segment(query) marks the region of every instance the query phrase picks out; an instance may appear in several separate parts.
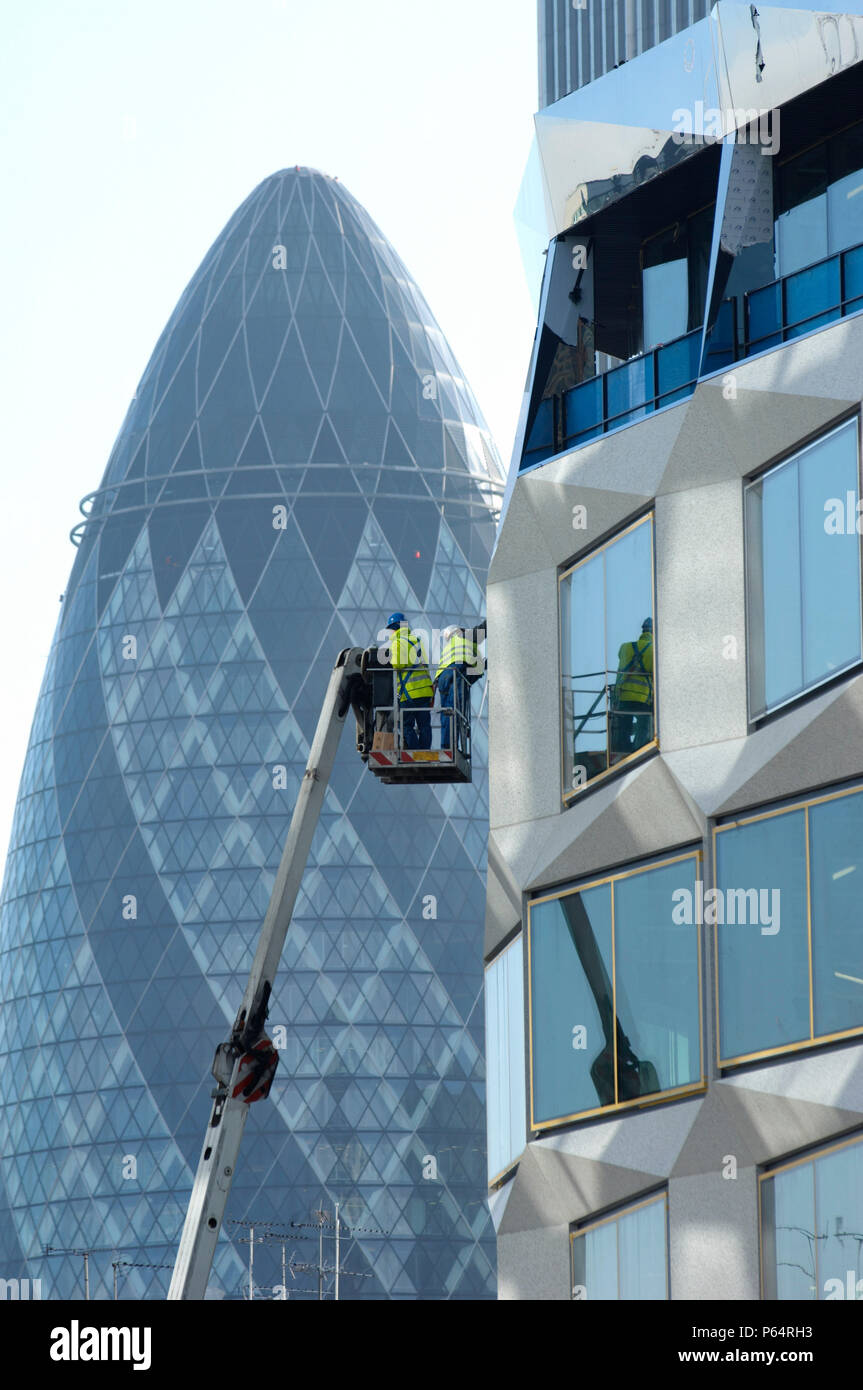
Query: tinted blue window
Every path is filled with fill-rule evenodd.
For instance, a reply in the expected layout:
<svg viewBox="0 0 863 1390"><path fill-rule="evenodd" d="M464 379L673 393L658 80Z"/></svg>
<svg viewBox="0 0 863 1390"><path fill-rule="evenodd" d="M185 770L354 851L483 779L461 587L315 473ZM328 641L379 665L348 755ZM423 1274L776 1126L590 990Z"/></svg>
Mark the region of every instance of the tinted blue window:
<svg viewBox="0 0 863 1390"><path fill-rule="evenodd" d="M664 1300L668 1298L667 1212L665 1195L661 1195L571 1236L572 1257L573 1299L600 1300Z"/></svg>
<svg viewBox="0 0 863 1390"><path fill-rule="evenodd" d="M655 660L652 567L652 518L647 518L577 565L560 581L563 744L563 796L567 797L579 787L650 744L655 736Z"/></svg>
<svg viewBox="0 0 863 1390"><path fill-rule="evenodd" d="M677 863L646 869L530 906L529 916L532 1123L537 1126L698 1084L701 1076L701 1043L699 1013L699 931L691 912L689 923L675 917L676 893L688 893L691 908L695 900L696 859L692 855Z"/></svg>
<svg viewBox="0 0 863 1390"><path fill-rule="evenodd" d="M520 937L488 966L485 977L487 1080L488 1174L490 1181L506 1170L520 1154L525 1145L525 1053L523 973L524 967L523 941Z"/></svg>
<svg viewBox="0 0 863 1390"><path fill-rule="evenodd" d="M805 813L801 810L721 831L716 838L716 883L721 895L722 909L714 917L717 946L720 1035L720 1057L724 1060L784 1046L809 1039L809 976L807 931Z"/></svg>
<svg viewBox="0 0 863 1390"><path fill-rule="evenodd" d="M850 421L747 487L746 498L750 712L755 718L848 668L861 656L860 550L856 524L858 489L857 420Z"/></svg>
<svg viewBox="0 0 863 1390"><path fill-rule="evenodd" d="M860 1300L863 1288L856 1252L863 1223L863 1142L859 1139L796 1164L761 1179L761 1227L764 1298L774 1300Z"/></svg>

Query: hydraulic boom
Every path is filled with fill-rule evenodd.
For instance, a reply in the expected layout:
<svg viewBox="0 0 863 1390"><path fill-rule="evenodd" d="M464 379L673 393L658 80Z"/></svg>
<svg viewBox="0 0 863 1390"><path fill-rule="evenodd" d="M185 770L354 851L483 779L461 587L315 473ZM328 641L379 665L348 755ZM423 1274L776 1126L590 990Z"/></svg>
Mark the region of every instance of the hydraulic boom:
<svg viewBox="0 0 863 1390"><path fill-rule="evenodd" d="M361 673L362 647L342 651L331 676L242 1003L228 1040L218 1046L212 1070L217 1083L203 1146L167 1299L204 1299L207 1284L235 1169L250 1101L267 1095L277 1059L264 1033L269 999L335 758L346 712L365 684Z"/></svg>

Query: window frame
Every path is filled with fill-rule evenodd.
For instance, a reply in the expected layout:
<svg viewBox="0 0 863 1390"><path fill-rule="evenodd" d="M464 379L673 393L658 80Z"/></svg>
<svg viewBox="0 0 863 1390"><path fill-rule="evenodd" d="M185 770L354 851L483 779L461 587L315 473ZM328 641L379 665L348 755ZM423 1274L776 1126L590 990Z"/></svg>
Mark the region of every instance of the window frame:
<svg viewBox="0 0 863 1390"><path fill-rule="evenodd" d="M617 531L562 568L558 575L558 624L560 766L562 807L567 809L578 796L642 757L657 750L660 745L658 731L659 719L656 602L655 504L651 504L649 508ZM564 649L562 585L574 572L645 523L649 524L650 542L651 599L653 623L653 738L641 747L578 786L566 788L566 739L563 691L563 663ZM606 757L610 740L608 707L606 709Z"/></svg>
<svg viewBox="0 0 863 1390"><path fill-rule="evenodd" d="M532 935L531 914L534 907L610 883L618 882L655 869L663 868L691 859L695 861L695 876L697 881L703 868L704 858L702 846L683 852L669 855L643 863L636 867L608 873L528 900L524 919L527 1016L526 1057L527 1073L527 1142L546 1131L579 1121L600 1117L611 1117L628 1110L647 1107L706 1092L704 1028L704 962L701 925L695 925L697 943L699 1080L627 1101L621 1101L537 1122L534 1116L534 1055L533 1040ZM613 1012L616 1020L616 947L614 935L614 892L612 886L611 901L613 986L615 991ZM614 1031L615 1085L617 1089L617 1041Z"/></svg>
<svg viewBox="0 0 863 1390"><path fill-rule="evenodd" d="M584 1300L573 1298L573 1291L575 1287L574 1244L576 1240L601 1227L613 1223L617 1223L623 1218L651 1205L662 1202L664 1206L665 1270L665 1300L649 1300L653 1301L671 1301L670 1260L670 1223L667 1185L645 1196L631 1200L602 1216L591 1218L571 1225L569 1233L570 1268L570 1301L581 1302L590 1302L589 1297ZM619 1237L618 1237L617 1257L618 1271L618 1290L620 1286ZM616 1301L631 1301L618 1298Z"/></svg>
<svg viewBox="0 0 863 1390"><path fill-rule="evenodd" d="M717 1069L721 1072L761 1059L781 1056L863 1036L863 1023L851 1029L817 1036L814 1030L814 980L812 934L812 893L809 807L839 800L852 795L863 795L863 784L858 784L826 793L796 799L767 811L733 814L721 823L714 825L712 833L712 865L714 886L719 887L717 867L717 836L725 831L802 810L805 814L807 952L808 956L810 1038L728 1058L721 1057L721 1028L719 974L719 923L713 925L715 1056Z"/></svg>
<svg viewBox="0 0 863 1390"><path fill-rule="evenodd" d="M849 1136L819 1146L793 1158L777 1161L763 1168L757 1175L757 1208L759 1255L759 1296L762 1301L781 1302L795 1300L768 1299L765 1294L764 1212L762 1194L764 1183L782 1173L807 1164L814 1166L817 1160L854 1145L860 1145L863 1153L863 1131L858 1130ZM813 1241L816 1295L819 1289L817 1270L817 1238ZM817 1297L812 1302L827 1301Z"/></svg>
<svg viewBox="0 0 863 1390"><path fill-rule="evenodd" d="M858 506L863 500L863 460L861 454L861 412L857 408L818 434L744 479L742 512L744 565L744 630L747 659L746 682L747 720L749 733L761 728L764 723L799 702L811 697L830 683L845 677L854 670L863 667L863 533L858 533L858 592L860 619L860 655L838 670L830 672L815 682L758 713L753 712L751 655L755 649L752 610L752 592L750 580L752 560L749 536L748 495L751 489L763 483L767 477L803 457L808 451L848 426L851 420L856 420L857 466L857 490Z"/></svg>

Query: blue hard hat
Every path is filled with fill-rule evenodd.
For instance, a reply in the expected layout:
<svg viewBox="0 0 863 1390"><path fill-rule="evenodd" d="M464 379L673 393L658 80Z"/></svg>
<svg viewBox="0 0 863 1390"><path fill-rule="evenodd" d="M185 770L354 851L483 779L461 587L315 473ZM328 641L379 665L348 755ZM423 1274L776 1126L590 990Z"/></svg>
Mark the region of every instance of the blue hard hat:
<svg viewBox="0 0 863 1390"><path fill-rule="evenodd" d="M406 622L405 615L400 612L391 613L386 625L387 629L398 629L402 624Z"/></svg>

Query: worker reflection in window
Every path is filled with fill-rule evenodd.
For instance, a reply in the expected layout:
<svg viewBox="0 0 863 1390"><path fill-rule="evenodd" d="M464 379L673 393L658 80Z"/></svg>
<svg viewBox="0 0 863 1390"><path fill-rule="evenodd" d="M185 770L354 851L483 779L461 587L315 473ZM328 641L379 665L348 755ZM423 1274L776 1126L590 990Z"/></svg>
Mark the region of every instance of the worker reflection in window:
<svg viewBox="0 0 863 1390"><path fill-rule="evenodd" d="M616 680L611 692L610 711L610 762L618 761L650 742L653 736L654 678L653 620L650 616L643 621L641 634L635 642L624 642L619 648Z"/></svg>

